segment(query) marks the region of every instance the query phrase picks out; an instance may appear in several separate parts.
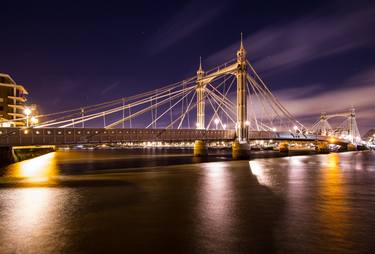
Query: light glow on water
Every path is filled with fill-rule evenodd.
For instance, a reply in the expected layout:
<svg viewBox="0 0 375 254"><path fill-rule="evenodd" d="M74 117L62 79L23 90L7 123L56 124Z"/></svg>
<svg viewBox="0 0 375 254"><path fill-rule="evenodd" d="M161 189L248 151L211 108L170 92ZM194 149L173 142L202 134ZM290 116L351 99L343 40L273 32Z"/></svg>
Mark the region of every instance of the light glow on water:
<svg viewBox="0 0 375 254"><path fill-rule="evenodd" d="M58 169L57 171L56 159L55 157L56 155L55 151L38 157L10 165L7 169L7 176L14 178L20 178L24 179L28 182L47 182L52 178L57 175Z"/></svg>

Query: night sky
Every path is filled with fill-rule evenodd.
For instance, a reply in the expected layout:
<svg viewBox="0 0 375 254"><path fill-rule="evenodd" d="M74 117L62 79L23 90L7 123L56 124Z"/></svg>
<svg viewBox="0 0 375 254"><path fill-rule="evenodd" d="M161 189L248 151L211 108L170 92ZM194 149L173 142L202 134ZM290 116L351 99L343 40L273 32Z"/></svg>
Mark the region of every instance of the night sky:
<svg viewBox="0 0 375 254"><path fill-rule="evenodd" d="M240 32L243 32L249 59L274 93L297 118L307 124L318 118L320 111L334 112L347 111L352 105L356 107L361 133L375 126L375 4L370 1L252 1L139 1L104 2L79 2L59 1L40 2L34 1L6 1L1 3L0 16L1 39L0 44L0 72L7 73L30 91L29 102L38 104L43 113L54 112L127 96L159 87L195 75L201 55L205 69L218 65L234 57L239 44Z"/></svg>

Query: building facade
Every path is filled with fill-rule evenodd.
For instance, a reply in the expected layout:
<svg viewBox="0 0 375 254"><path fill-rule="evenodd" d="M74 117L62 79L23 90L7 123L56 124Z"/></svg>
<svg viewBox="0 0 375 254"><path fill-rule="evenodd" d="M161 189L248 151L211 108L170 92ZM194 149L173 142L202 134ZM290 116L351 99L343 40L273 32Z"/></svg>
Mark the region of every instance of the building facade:
<svg viewBox="0 0 375 254"><path fill-rule="evenodd" d="M24 113L27 91L23 86L18 84L7 74L0 73L0 127L19 127L25 125L25 121L21 120L26 117Z"/></svg>

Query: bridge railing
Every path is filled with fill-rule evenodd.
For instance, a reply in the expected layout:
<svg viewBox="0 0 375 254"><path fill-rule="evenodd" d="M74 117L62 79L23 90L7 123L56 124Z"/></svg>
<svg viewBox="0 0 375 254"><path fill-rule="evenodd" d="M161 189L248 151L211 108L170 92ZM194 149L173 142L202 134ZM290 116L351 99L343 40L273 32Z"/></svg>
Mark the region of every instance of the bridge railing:
<svg viewBox="0 0 375 254"><path fill-rule="evenodd" d="M219 141L232 140L235 138L235 134L234 130L207 130L185 129L114 129L92 128L51 128L29 129L7 128L0 128L0 145L7 146L42 145L59 145L80 144L103 143L134 142L161 141L165 142L194 141L198 139L209 141Z"/></svg>

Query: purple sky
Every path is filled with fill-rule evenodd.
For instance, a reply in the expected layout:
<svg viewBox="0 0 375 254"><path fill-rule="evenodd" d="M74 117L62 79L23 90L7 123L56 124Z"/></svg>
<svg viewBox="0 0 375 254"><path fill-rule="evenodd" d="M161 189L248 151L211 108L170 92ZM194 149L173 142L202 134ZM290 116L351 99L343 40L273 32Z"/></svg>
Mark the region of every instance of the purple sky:
<svg viewBox="0 0 375 254"><path fill-rule="evenodd" d="M15 80L24 85L30 90L30 101L39 104L43 112L51 112L91 104L138 93L180 80L195 74L199 57L203 56L203 62L206 69L233 58L239 43L239 33L243 31L249 59L271 89L294 115L308 125L318 118L320 111L337 112L346 111L352 106L356 107L358 121L362 133L375 126L375 63L375 35L373 29L375 22L375 5L370 1L290 1L286 3L278 1L203 1L194 0L185 2L167 1L138 1L132 4L121 2L101 4L65 1L60 3L5 3L1 10L0 21L2 30L0 72L10 73Z"/></svg>

